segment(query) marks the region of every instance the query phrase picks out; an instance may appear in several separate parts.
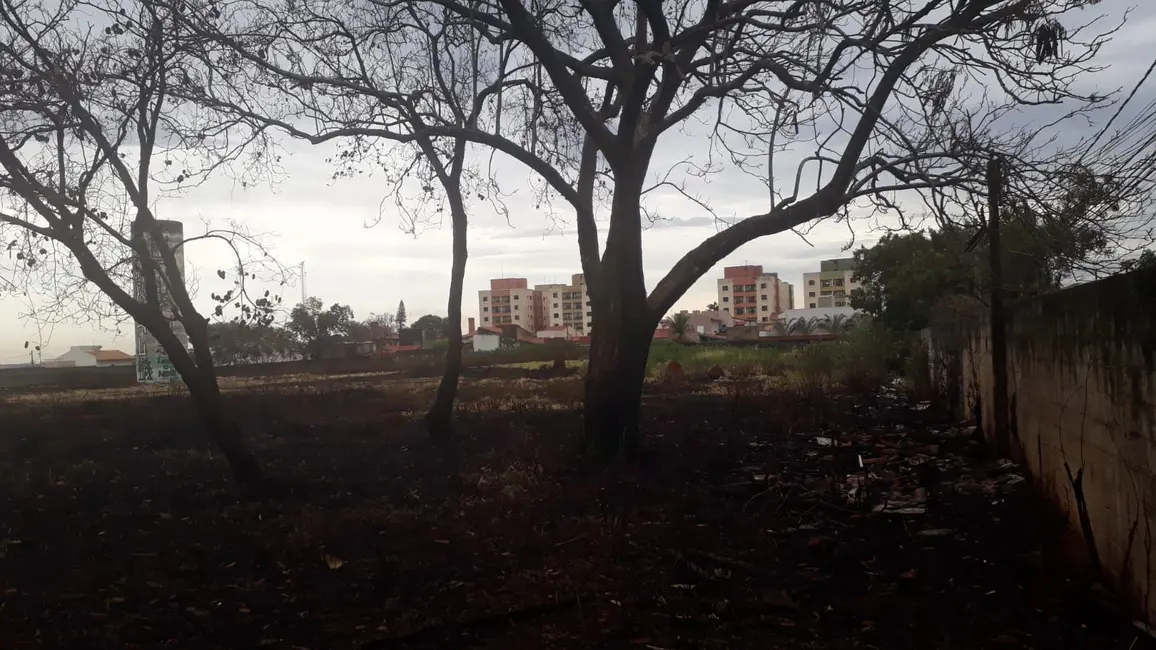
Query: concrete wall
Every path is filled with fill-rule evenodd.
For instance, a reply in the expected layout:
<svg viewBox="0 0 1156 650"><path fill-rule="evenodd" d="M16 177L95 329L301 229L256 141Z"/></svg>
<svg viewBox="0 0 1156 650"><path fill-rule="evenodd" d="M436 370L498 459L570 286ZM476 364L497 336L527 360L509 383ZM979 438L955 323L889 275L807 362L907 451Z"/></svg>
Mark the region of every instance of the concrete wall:
<svg viewBox="0 0 1156 650"><path fill-rule="evenodd" d="M1074 530L1090 537L1105 574L1148 620L1156 620L1156 555L1156 368L1156 272L1148 271L1123 275L1075 287L1010 307L1008 327L1009 380L1012 444L1044 493L1066 513ZM990 432L993 417L989 329L979 321L930 331L933 363L956 354L962 389L961 408L967 415L977 415L985 432ZM1086 516L1081 523L1081 500L1086 506ZM1082 475L1080 491L1072 484Z"/></svg>
<svg viewBox="0 0 1156 650"><path fill-rule="evenodd" d="M476 332L473 339L473 349L477 352L483 352L497 350L500 346L500 335L481 332Z"/></svg>

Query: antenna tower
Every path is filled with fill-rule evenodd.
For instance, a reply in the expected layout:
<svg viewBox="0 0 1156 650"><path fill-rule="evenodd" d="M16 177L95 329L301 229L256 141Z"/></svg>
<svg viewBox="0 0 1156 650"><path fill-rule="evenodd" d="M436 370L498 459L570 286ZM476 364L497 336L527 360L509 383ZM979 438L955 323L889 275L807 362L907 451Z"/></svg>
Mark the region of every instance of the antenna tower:
<svg viewBox="0 0 1156 650"><path fill-rule="evenodd" d="M301 296L300 303L304 304L308 298L306 283L306 278L305 263L304 261L300 263L299 268L300 284Z"/></svg>

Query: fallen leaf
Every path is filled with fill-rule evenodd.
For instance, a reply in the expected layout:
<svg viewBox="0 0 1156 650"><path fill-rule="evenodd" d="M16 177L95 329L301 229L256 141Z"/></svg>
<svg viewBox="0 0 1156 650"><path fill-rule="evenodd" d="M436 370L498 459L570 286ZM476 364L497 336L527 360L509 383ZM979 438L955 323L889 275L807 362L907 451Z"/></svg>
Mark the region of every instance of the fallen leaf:
<svg viewBox="0 0 1156 650"><path fill-rule="evenodd" d="M322 559L330 569L337 569L341 568L344 564L343 560L335 556L327 554L322 555Z"/></svg>

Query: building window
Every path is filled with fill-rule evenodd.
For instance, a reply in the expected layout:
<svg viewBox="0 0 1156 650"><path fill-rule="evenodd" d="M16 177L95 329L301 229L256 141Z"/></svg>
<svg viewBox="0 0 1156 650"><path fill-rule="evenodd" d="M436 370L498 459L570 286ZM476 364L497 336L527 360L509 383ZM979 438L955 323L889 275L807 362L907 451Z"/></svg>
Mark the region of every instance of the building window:
<svg viewBox="0 0 1156 650"><path fill-rule="evenodd" d="M816 303L810 303L809 306L811 309L816 308Z"/></svg>
<svg viewBox="0 0 1156 650"><path fill-rule="evenodd" d="M722 302L726 303L729 302L729 297L727 296L723 296L722 298Z"/></svg>
<svg viewBox="0 0 1156 650"><path fill-rule="evenodd" d="M592 312L587 312L586 315L588 317L592 317Z"/></svg>
<svg viewBox="0 0 1156 650"><path fill-rule="evenodd" d="M484 302L488 301L488 297L486 296L484 296L480 299Z"/></svg>
<svg viewBox="0 0 1156 650"><path fill-rule="evenodd" d="M808 297L815 297L815 291L814 293L813 291L808 293Z"/></svg>
<svg viewBox="0 0 1156 650"><path fill-rule="evenodd" d="M723 307L723 311L729 313L729 307Z"/></svg>
<svg viewBox="0 0 1156 650"><path fill-rule="evenodd" d="M764 322L768 322L769 320L769 318L767 317L762 317L761 321Z"/></svg>
<svg viewBox="0 0 1156 650"><path fill-rule="evenodd" d="M761 308L762 311L768 311L768 307L767 305L763 305Z"/></svg>
<svg viewBox="0 0 1156 650"><path fill-rule="evenodd" d="M729 285L722 285L721 290L722 291L728 291L729 289Z"/></svg>
<svg viewBox="0 0 1156 650"><path fill-rule="evenodd" d="M767 288L767 284L765 283L761 283L760 288L763 289Z"/></svg>
<svg viewBox="0 0 1156 650"><path fill-rule="evenodd" d="M518 295L514 295L513 298L515 300L517 300L521 297Z"/></svg>
<svg viewBox="0 0 1156 650"><path fill-rule="evenodd" d="M515 314L514 319L515 321L520 320L520 317L516 315Z"/></svg>
<svg viewBox="0 0 1156 650"><path fill-rule="evenodd" d="M808 280L808 284L809 286L813 286L815 285L815 281L813 280Z"/></svg>
<svg viewBox="0 0 1156 650"><path fill-rule="evenodd" d="M488 322L489 321L489 317L487 316L488 317L484 317L483 320Z"/></svg>
<svg viewBox="0 0 1156 650"><path fill-rule="evenodd" d="M553 293L553 298L558 298L558 295L560 295L556 292Z"/></svg>
<svg viewBox="0 0 1156 650"><path fill-rule="evenodd" d="M767 300L767 295L763 294L765 295L761 295L761 300Z"/></svg>
<svg viewBox="0 0 1156 650"><path fill-rule="evenodd" d="M484 312L488 312L489 310L489 308L487 307L483 307L482 310Z"/></svg>
<svg viewBox="0 0 1156 650"><path fill-rule="evenodd" d="M558 313L554 313L553 316L554 319L558 319L559 318L559 314ZM556 304L555 306L557 306Z"/></svg>
<svg viewBox="0 0 1156 650"><path fill-rule="evenodd" d="M839 278L841 279L836 279L832 282L834 282L834 286L844 286L844 279Z"/></svg>
<svg viewBox="0 0 1156 650"><path fill-rule="evenodd" d="M591 302L590 301L586 301L586 306L591 306Z"/></svg>

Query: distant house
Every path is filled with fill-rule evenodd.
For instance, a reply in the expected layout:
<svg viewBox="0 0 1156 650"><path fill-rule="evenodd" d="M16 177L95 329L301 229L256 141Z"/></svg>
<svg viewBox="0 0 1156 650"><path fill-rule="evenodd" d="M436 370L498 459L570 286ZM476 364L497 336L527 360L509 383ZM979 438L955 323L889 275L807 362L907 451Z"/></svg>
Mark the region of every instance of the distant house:
<svg viewBox="0 0 1156 650"><path fill-rule="evenodd" d="M472 338L474 351L481 352L498 350L501 346L501 332L486 327L482 327L475 330Z"/></svg>
<svg viewBox="0 0 1156 650"><path fill-rule="evenodd" d="M729 328L735 325L735 320L728 312L710 311L697 311L688 312L691 331L703 335L717 335L724 332Z"/></svg>
<svg viewBox="0 0 1156 650"><path fill-rule="evenodd" d="M502 337L505 341L507 345L512 346L522 344L541 344L546 343L544 339L527 330L516 324L503 324L495 327L502 332Z"/></svg>
<svg viewBox="0 0 1156 650"><path fill-rule="evenodd" d="M83 367L133 367L134 359L131 355L119 350L103 350L102 346L91 345L89 346L73 346L66 352L50 362L45 362L46 366L66 367L70 366Z"/></svg>
<svg viewBox="0 0 1156 650"><path fill-rule="evenodd" d="M557 325L538 330L537 337L543 339L571 339L579 336L578 332L572 325Z"/></svg>

